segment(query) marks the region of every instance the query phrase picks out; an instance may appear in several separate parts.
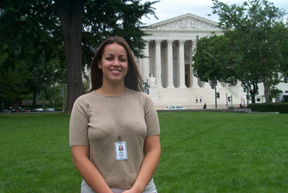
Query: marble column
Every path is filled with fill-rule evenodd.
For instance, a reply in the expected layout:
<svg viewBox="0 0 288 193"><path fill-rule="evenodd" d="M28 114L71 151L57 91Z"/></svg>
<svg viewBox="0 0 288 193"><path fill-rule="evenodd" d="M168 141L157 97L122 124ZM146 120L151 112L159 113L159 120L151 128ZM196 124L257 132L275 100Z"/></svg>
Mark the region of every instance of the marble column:
<svg viewBox="0 0 288 193"><path fill-rule="evenodd" d="M144 58L142 60L142 77L144 82L147 82L149 77L149 41L146 41L144 51Z"/></svg>
<svg viewBox="0 0 288 193"><path fill-rule="evenodd" d="M184 46L184 40L179 40L178 59L179 58L178 62L179 68L179 88L186 88L185 81L185 63Z"/></svg>
<svg viewBox="0 0 288 193"><path fill-rule="evenodd" d="M190 80L189 84L189 88L192 88L193 84L193 69L192 64L193 64L192 60L193 52L193 41L191 41L191 46L189 52L189 56L192 56L190 57L189 58L189 75L190 77L189 82Z"/></svg>
<svg viewBox="0 0 288 193"><path fill-rule="evenodd" d="M200 88L198 84L198 78L196 77L195 76L193 72L193 68L191 64L190 75L191 75L190 78L191 76L190 80L192 80L192 84L189 85L192 85L192 88ZM192 45L191 50L192 48L192 53L191 55L193 56L195 54L196 44L196 40L192 40ZM192 61L192 58L191 59L192 63L194 63L194 61Z"/></svg>
<svg viewBox="0 0 288 193"><path fill-rule="evenodd" d="M203 81L203 88L211 88L210 83L210 81L207 82Z"/></svg>
<svg viewBox="0 0 288 193"><path fill-rule="evenodd" d="M156 65L155 63L156 69L156 83L157 87L161 88L162 87L161 74L161 41L159 40L155 40L156 47L155 50L155 59Z"/></svg>
<svg viewBox="0 0 288 193"><path fill-rule="evenodd" d="M168 43L167 50L167 88L174 88L173 79L173 40L167 40L167 45Z"/></svg>

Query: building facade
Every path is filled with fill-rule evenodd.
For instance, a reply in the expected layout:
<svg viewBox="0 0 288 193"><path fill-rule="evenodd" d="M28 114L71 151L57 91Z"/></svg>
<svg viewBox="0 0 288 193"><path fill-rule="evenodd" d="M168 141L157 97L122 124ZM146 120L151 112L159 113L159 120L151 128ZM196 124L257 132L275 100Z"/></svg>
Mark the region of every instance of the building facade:
<svg viewBox="0 0 288 193"><path fill-rule="evenodd" d="M220 36L222 33L221 29L217 27L217 23L201 17L191 14L184 15L160 22L147 26L143 29L149 35L144 37L146 44L144 51L145 58L139 60L139 68L144 81L150 84L149 94L154 101L157 108L160 109L165 108L170 105L180 105L192 108L201 108L205 102L209 108L215 108L217 103L217 108L225 108L232 106L247 105L246 95L240 82L236 85L230 85L226 83L222 83L218 82L216 88L216 92L219 93L219 98L215 100L215 90L210 87L210 82L204 82L193 75L192 61L192 57L196 47L196 38L207 37L215 34ZM265 102L263 87L260 83L259 88L259 92L256 98L258 102Z"/></svg>

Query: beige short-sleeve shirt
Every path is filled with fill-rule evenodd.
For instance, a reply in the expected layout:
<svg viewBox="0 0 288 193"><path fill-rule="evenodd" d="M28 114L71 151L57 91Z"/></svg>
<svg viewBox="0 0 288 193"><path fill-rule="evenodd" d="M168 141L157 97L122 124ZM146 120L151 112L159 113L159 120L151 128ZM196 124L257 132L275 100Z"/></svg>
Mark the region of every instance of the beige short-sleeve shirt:
<svg viewBox="0 0 288 193"><path fill-rule="evenodd" d="M70 124L70 146L85 145L90 146L90 159L100 172L106 181L110 188L129 189L135 181L144 158L144 141L147 136L160 135L160 129L157 112L156 112L153 101L144 93L136 91L126 88L125 94L118 96L104 96L94 91L81 96L75 101L71 115ZM122 141L126 141L127 147L128 160L116 160L114 144L117 140L120 134Z"/></svg>

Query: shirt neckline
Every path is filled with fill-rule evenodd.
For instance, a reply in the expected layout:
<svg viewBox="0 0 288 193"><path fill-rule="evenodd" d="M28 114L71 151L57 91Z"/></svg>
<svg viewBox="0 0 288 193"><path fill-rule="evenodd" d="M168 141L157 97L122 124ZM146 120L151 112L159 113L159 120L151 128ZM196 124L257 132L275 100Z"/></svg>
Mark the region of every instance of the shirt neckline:
<svg viewBox="0 0 288 193"><path fill-rule="evenodd" d="M96 95L104 97L120 97L126 95L128 91L128 88L125 87L125 90L123 94L115 95L106 95L96 92L96 90L94 90L91 92L95 95Z"/></svg>

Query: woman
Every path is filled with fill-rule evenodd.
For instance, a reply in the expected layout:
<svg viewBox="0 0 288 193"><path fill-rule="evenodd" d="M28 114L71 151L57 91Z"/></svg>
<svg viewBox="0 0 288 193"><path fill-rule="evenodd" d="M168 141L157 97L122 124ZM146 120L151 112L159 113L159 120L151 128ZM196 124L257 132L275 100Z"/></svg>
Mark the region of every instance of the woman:
<svg viewBox="0 0 288 193"><path fill-rule="evenodd" d="M160 144L160 128L157 113L151 100L147 95L141 92L142 84L142 80L135 61L129 46L123 38L119 37L111 37L104 41L97 51L91 65L92 91L89 93L81 96L75 101L72 112L70 122L70 145L74 164L83 178L80 192L91 193L95 192L100 193L118 192L131 193L143 192L147 193L157 192L152 177L158 165L161 151Z"/></svg>

